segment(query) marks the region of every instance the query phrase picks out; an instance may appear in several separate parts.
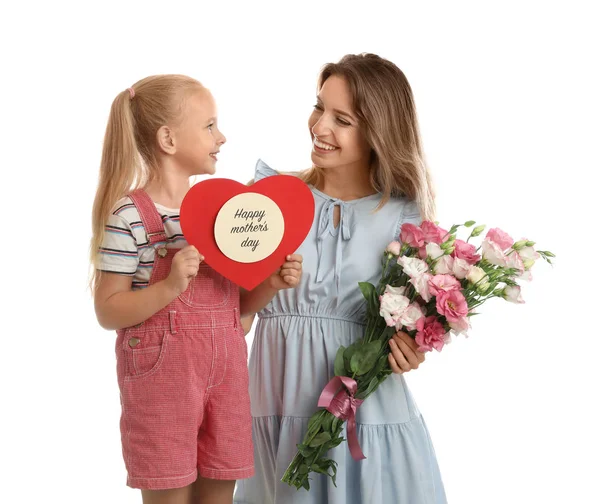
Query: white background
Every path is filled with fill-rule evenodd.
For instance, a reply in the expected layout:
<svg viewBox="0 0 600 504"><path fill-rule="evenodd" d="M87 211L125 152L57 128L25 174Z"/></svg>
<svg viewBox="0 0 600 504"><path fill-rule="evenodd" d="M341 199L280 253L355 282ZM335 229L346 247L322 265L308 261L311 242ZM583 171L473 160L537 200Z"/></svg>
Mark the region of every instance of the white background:
<svg viewBox="0 0 600 504"><path fill-rule="evenodd" d="M598 23L589 2L261 2L214 2L11 2L3 6L0 23L2 176L0 190L4 219L0 251L2 344L0 437L1 502L140 503L139 492L126 488L118 425L120 410L114 358L114 334L98 328L86 282L91 210L106 119L114 96L140 78L157 73L185 73L197 78L212 90L219 106L220 124L228 139L218 164L218 175L246 182L252 177L254 163L260 156L277 170L295 170L310 166L307 120L314 102L316 79L321 65L352 52L375 52L394 61L406 73L415 93L425 148L438 191L438 218L445 225L470 219L506 230L515 238L526 236L558 255L553 269L542 261L534 267L534 281L524 287L525 305L491 302L474 324L470 339L457 341L406 377L431 431L450 504L599 503L598 364L600 331L596 314L598 230L597 191L599 122Z"/></svg>

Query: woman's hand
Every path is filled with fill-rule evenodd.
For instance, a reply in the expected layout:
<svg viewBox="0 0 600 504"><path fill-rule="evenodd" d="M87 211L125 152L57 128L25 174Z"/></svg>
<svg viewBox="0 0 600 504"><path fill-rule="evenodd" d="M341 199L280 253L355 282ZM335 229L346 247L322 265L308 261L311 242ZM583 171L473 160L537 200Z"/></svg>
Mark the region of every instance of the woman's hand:
<svg viewBox="0 0 600 504"><path fill-rule="evenodd" d="M417 343L406 333L399 331L391 338L389 343L391 351L388 357L391 369L394 373L401 374L417 368L425 359L425 354L419 351Z"/></svg>
<svg viewBox="0 0 600 504"><path fill-rule="evenodd" d="M282 265L280 269L269 278L269 286L274 289L279 290L296 287L299 284L302 273L302 267L303 257L299 254L293 254L286 257L287 261Z"/></svg>

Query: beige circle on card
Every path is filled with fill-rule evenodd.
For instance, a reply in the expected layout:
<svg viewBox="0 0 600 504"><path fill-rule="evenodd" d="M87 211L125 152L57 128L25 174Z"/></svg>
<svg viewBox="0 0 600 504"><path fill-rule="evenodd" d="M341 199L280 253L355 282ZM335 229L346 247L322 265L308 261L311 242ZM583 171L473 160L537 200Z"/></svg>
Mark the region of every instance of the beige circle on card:
<svg viewBox="0 0 600 504"><path fill-rule="evenodd" d="M216 244L225 256L237 262L244 263L250 263L257 262L271 255L277 248L282 240L284 232L284 219L281 210L273 200L261 194L255 193L243 193L232 198L223 205L218 213L215 223L214 233Z"/></svg>

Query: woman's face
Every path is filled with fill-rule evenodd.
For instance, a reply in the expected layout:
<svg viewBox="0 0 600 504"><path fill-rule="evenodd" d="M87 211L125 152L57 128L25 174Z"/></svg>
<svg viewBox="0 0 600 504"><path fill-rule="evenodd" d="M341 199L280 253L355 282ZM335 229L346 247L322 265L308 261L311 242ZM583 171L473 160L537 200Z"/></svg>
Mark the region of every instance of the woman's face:
<svg viewBox="0 0 600 504"><path fill-rule="evenodd" d="M314 165L323 168L332 168L364 164L367 168L369 164L371 148L360 130L359 123L352 106L352 98L346 80L333 74L324 82L317 96L317 102L312 113L309 118L308 124L313 142L311 157Z"/></svg>

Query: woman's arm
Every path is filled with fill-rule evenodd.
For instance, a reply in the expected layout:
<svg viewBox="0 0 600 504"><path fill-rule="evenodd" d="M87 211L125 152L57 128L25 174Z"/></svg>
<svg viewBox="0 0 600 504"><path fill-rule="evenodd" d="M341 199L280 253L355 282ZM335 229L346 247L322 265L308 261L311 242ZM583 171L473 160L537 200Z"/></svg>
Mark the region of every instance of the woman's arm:
<svg viewBox="0 0 600 504"><path fill-rule="evenodd" d="M244 334L247 335L250 331L252 327L255 316L256 315L249 315L251 316L246 316L242 318L241 319L241 324L244 331Z"/></svg>

